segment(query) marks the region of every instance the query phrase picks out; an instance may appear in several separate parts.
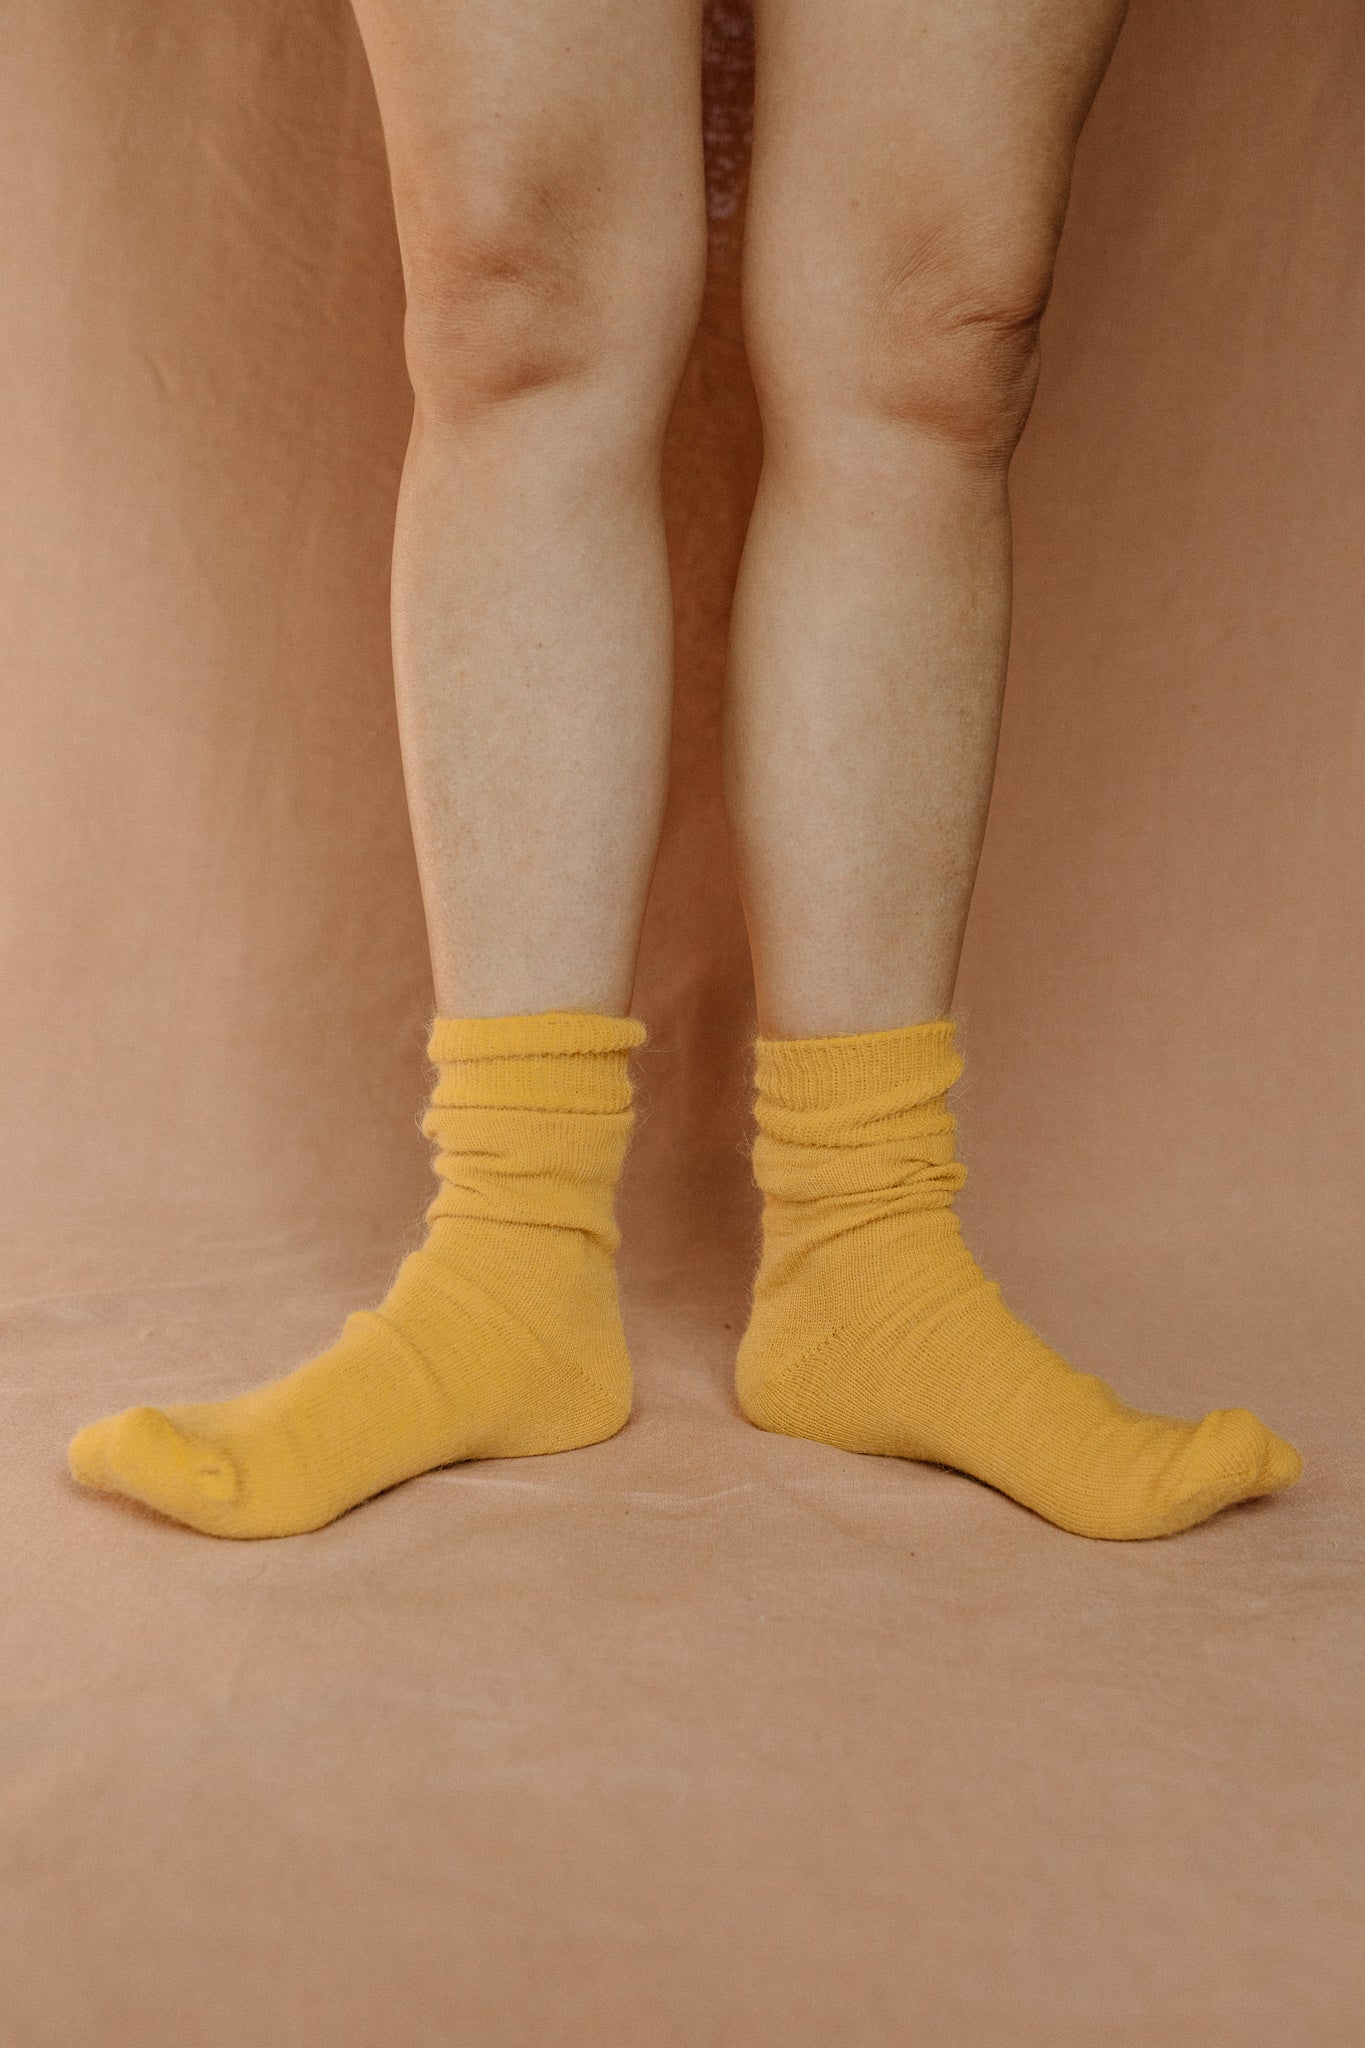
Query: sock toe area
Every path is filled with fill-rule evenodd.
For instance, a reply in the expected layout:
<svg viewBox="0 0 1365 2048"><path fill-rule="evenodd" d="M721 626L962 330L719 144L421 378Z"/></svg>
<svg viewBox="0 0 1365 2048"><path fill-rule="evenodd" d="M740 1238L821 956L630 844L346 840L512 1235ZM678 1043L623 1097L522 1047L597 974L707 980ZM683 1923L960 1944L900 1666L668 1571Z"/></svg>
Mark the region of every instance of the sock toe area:
<svg viewBox="0 0 1365 2048"><path fill-rule="evenodd" d="M1177 1499L1174 1505L1175 1527L1186 1527L1215 1513L1222 1507L1278 1489L1296 1478L1302 1465L1297 1453L1248 1409L1213 1410L1195 1429L1181 1458Z"/></svg>
<svg viewBox="0 0 1365 2048"><path fill-rule="evenodd" d="M102 1421L82 1428L70 1441L67 1451L67 1461L72 1477L85 1486L99 1490L109 1490L104 1448L109 1426Z"/></svg>
<svg viewBox="0 0 1365 2048"><path fill-rule="evenodd" d="M1295 1484L1302 1475L1304 1462L1301 1454L1293 1444L1267 1429L1267 1443L1257 1493L1268 1494L1283 1490Z"/></svg>
<svg viewBox="0 0 1365 2048"><path fill-rule="evenodd" d="M198 1522L201 1511L226 1508L238 1497L239 1474L225 1449L182 1430L158 1409L139 1406L81 1430L72 1441L67 1456L73 1476L87 1486L124 1495L183 1520Z"/></svg>

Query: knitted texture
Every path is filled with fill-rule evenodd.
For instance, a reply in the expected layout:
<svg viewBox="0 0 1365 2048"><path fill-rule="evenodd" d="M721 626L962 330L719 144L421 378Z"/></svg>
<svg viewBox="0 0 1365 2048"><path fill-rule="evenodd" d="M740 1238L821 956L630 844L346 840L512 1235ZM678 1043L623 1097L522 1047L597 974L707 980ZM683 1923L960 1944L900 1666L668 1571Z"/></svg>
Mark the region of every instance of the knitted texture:
<svg viewBox="0 0 1365 2048"><path fill-rule="evenodd" d="M439 1074L421 1128L436 1144L439 1191L426 1212L427 1238L406 1257L379 1307L352 1313L332 1347L280 1380L229 1401L128 1411L82 1430L69 1447L70 1470L87 1486L128 1496L206 1533L228 1537L282 1536L316 1529L364 1499L415 1475L460 1460L541 1454L591 1444L617 1432L630 1414L631 1380L615 1280L615 1191L634 1123L627 1057L647 1036L638 1019L565 1011L491 1018L436 1019L427 1050Z"/></svg>
<svg viewBox="0 0 1365 2048"><path fill-rule="evenodd" d="M736 1369L740 1406L760 1428L855 1450L932 1462L972 1474L1066 1530L1094 1538L1149 1538L1184 1530L1234 1502L1291 1485L1302 1470L1298 1452L1245 1409L1216 1410L1197 1424L1131 1409L1100 1379L1076 1371L1009 1310L962 1240L953 1200L967 1177L955 1154L955 1122L944 1101L962 1069L950 1018L888 1030L847 1036L757 1040L754 1172L763 1194L762 1253Z"/></svg>

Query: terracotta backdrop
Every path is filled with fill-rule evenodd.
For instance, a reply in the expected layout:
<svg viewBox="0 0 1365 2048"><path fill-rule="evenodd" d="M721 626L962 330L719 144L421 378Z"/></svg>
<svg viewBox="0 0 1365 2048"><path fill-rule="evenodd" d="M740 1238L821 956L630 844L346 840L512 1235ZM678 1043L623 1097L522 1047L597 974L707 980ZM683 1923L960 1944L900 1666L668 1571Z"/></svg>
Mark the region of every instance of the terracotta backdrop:
<svg viewBox="0 0 1365 2048"><path fill-rule="evenodd" d="M734 1416L728 1378L755 1241L745 1148L751 987L719 803L716 754L727 598L759 453L734 312L751 42L738 6L714 8L706 34L714 285L678 409L668 468L680 655L674 784L635 1003L651 1027L621 1221L639 1412L610 1447L435 1475L296 1543L222 1546L70 1487L61 1450L76 1423L135 1399L224 1393L296 1363L378 1290L421 1224L429 980L390 695L385 598L390 525L410 406L382 143L363 54L343 0L19 1L0 70L4 717L0 767L0 1133L4 1386L0 2039L3 2047L512 2048L891 2048L1359 2048L1362 2004L1362 1243L1365 1239L1365 35L1355 0L1137 0L1083 141L1034 415L1016 463L1018 618L996 799L957 999L970 1069L959 1093L973 1243L1032 1322L1131 1396L1168 1409L1249 1402L1305 1449L1304 1485L1162 1545L1084 1544L957 1475L759 1437Z"/></svg>

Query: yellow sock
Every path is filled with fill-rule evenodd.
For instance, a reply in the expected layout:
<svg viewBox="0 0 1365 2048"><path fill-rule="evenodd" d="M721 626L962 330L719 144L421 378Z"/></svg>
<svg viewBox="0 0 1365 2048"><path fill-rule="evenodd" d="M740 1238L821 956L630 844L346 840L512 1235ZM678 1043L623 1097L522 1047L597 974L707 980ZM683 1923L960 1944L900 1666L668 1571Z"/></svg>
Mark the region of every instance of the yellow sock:
<svg viewBox="0 0 1365 2048"><path fill-rule="evenodd" d="M951 1019L863 1034L757 1041L755 1175L764 1194L763 1247L750 1318L737 1358L737 1392L746 1415L762 1428L855 1450L928 1461L970 1473L1071 1532L1098 1538L1147 1538L1184 1530L1238 1500L1288 1487L1302 1470L1299 1453L1245 1409L1217 1410L1196 1424L1131 1409L1098 1378L1077 1372L1008 1309L961 1239L953 1198L965 1180L944 1095L962 1069Z"/></svg>
<svg viewBox="0 0 1365 2048"><path fill-rule="evenodd" d="M281 1536L317 1529L362 1500L417 1474L459 1460L551 1453L600 1441L622 1428L631 1407L631 1377L616 1291L614 1197L633 1125L628 1055L647 1035L638 1019L553 1010L531 1015L436 1020L427 1052L440 1073L422 1129L438 1142L439 1193L427 1211L428 1236L406 1259L379 1308L351 1314L334 1345L284 1378L229 1401L167 1408L136 1408L81 1430L69 1447L70 1470L88 1486L129 1496L204 1532L227 1537Z"/></svg>

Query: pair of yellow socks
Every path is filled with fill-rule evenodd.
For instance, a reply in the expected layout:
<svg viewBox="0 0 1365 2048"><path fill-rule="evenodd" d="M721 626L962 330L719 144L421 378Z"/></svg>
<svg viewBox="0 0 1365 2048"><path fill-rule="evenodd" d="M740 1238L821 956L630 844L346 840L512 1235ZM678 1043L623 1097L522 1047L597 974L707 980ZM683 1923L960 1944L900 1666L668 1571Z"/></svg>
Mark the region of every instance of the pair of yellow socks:
<svg viewBox="0 0 1365 2048"><path fill-rule="evenodd" d="M80 1431L68 1451L74 1477L217 1536L260 1537L304 1533L407 1478L462 1459L531 1455L589 1445L616 1433L631 1411L631 1376L616 1290L614 1196L633 1125L628 1057L647 1037L638 1019L557 1010L533 1015L436 1020L428 1050L439 1076L422 1128L436 1143L439 1192L427 1211L428 1231L377 1308L351 1314L333 1346L282 1379L226 1402L130 1410ZM944 1095L961 1070L951 1019L850 1036L757 1040L755 1174L763 1195L763 1248L736 1370L740 1407L761 1428L854 1450L934 1462L975 1475L1065 1529L1091 1537L1140 1538L1176 1533L1234 1502L1292 1485L1302 1467L1297 1451L1244 1409L1216 1411L1197 1424L1128 1409L1101 1380L1075 1371L1007 1308L962 1241L952 1202L965 1177Z"/></svg>

